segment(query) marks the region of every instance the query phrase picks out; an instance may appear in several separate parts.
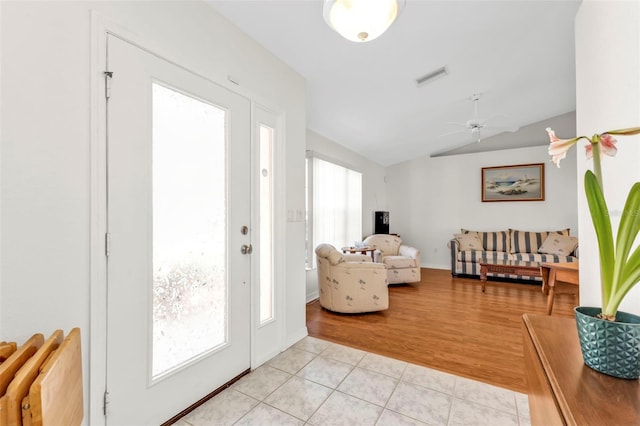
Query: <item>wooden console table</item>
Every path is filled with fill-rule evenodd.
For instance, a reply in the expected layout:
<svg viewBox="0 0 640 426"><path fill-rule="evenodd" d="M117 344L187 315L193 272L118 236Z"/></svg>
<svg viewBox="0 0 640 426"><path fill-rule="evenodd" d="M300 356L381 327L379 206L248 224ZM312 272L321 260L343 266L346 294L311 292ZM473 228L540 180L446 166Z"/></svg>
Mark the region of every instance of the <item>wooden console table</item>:
<svg viewBox="0 0 640 426"><path fill-rule="evenodd" d="M528 395L532 425L640 425L640 381L614 378L595 371L584 364L578 340L575 319L554 317L543 315L524 314L523 319L523 328L525 367L528 381Z"/></svg>

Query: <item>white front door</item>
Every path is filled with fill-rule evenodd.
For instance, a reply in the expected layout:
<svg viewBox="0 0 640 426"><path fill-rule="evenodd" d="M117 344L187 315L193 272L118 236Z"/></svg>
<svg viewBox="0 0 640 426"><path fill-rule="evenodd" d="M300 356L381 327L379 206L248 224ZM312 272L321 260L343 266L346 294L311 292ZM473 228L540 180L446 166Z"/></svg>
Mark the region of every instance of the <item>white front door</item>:
<svg viewBox="0 0 640 426"><path fill-rule="evenodd" d="M242 245L250 247L250 233L242 231L250 227L250 101L170 62L109 34L107 38L107 65L112 75L109 85L107 137L107 226L108 230L107 291L107 425L142 425L162 423L250 367L250 255L241 253Z"/></svg>

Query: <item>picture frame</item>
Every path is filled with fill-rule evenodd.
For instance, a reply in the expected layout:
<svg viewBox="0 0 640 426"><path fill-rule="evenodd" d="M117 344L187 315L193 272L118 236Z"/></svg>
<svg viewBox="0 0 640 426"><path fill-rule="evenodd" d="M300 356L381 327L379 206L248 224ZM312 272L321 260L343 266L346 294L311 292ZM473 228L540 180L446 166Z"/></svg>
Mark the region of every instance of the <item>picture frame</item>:
<svg viewBox="0 0 640 426"><path fill-rule="evenodd" d="M534 163L532 164L525 164L504 166L484 167L481 169L482 179L482 202L534 201L544 201L545 198L544 163Z"/></svg>

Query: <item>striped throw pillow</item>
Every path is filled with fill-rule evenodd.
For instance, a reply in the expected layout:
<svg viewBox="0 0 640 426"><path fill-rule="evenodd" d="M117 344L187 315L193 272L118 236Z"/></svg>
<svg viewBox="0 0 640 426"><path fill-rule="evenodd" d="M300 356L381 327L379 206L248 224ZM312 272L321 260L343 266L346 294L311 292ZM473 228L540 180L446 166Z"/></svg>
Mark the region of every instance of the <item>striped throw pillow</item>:
<svg viewBox="0 0 640 426"><path fill-rule="evenodd" d="M477 233L479 237L483 244L484 250L489 251L508 252L509 244L508 231L482 232L466 230L467 229L461 229L461 233L465 234L468 233Z"/></svg>
<svg viewBox="0 0 640 426"><path fill-rule="evenodd" d="M509 229L510 238L510 253L537 253L540 247L549 235L554 233L567 236L569 235L569 228L557 231L546 231L540 232L524 231Z"/></svg>

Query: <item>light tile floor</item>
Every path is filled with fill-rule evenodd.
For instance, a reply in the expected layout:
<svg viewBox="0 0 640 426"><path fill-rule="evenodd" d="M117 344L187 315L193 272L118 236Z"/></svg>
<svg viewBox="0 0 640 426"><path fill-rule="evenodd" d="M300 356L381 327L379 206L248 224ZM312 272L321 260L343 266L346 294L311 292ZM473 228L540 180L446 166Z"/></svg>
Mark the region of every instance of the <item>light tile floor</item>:
<svg viewBox="0 0 640 426"><path fill-rule="evenodd" d="M378 425L382 426L423 425L510 425L530 425L528 401L526 395L490 385L310 337L306 338L255 370L179 421L177 426L232 425Z"/></svg>

